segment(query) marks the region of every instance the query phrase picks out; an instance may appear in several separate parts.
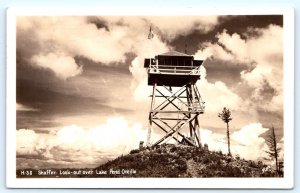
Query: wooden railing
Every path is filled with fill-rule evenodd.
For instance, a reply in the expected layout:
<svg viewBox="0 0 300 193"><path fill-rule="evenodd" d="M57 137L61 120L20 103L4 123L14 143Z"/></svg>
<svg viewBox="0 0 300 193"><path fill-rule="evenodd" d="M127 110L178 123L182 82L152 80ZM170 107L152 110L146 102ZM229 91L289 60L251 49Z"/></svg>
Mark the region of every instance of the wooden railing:
<svg viewBox="0 0 300 193"><path fill-rule="evenodd" d="M149 73L158 74L177 74L194 75L200 75L200 67L198 66L180 66L162 65L149 65L148 71Z"/></svg>

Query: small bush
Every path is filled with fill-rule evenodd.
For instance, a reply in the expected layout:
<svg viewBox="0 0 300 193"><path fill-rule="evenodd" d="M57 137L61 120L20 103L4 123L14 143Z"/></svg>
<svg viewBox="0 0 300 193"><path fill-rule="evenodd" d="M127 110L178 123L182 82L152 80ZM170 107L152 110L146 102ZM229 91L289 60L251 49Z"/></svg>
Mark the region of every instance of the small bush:
<svg viewBox="0 0 300 193"><path fill-rule="evenodd" d="M161 154L162 152L162 150L160 149L158 149L154 152Z"/></svg>
<svg viewBox="0 0 300 193"><path fill-rule="evenodd" d="M170 153L171 151L172 153L176 151L177 150L176 146L174 146L170 149Z"/></svg>
<svg viewBox="0 0 300 193"><path fill-rule="evenodd" d="M179 171L184 172L187 170L187 165L185 161L181 159L179 159L175 162L177 165L177 169L178 167Z"/></svg>
<svg viewBox="0 0 300 193"><path fill-rule="evenodd" d="M140 152L140 150L136 149L134 149L130 151L130 154L135 154Z"/></svg>
<svg viewBox="0 0 300 193"><path fill-rule="evenodd" d="M202 163L207 164L209 163L209 158L207 157L203 157Z"/></svg>
<svg viewBox="0 0 300 193"><path fill-rule="evenodd" d="M231 157L227 157L226 160L227 164L228 163L232 162L232 158Z"/></svg>
<svg viewBox="0 0 300 193"><path fill-rule="evenodd" d="M258 167L256 163L254 161L250 160L249 163L249 167L256 168Z"/></svg>

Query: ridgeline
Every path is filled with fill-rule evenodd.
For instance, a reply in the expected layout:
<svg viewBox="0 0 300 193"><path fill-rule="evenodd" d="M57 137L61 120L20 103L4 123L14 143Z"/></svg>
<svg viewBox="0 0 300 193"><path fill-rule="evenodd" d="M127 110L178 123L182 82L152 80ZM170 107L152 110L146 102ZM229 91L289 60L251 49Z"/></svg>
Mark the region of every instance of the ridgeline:
<svg viewBox="0 0 300 193"><path fill-rule="evenodd" d="M95 171L108 171L107 177L184 177L194 177L198 178L215 177L278 177L275 171L269 166L264 164L260 161L256 162L249 160L245 160L238 157L233 157L228 155L224 155L221 151L218 152L210 151L206 148L200 148L182 145L163 144L151 149L133 150L127 155L119 157L96 168ZM98 177L100 176L95 174L94 176L81 176L84 177Z"/></svg>

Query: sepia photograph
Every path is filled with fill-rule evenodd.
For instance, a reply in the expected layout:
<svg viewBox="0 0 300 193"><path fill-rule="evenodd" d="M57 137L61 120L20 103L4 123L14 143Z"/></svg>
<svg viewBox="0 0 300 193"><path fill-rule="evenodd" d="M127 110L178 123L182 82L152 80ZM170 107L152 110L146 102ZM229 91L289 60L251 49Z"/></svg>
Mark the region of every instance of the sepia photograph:
<svg viewBox="0 0 300 193"><path fill-rule="evenodd" d="M13 25L15 32L11 35L16 45L7 48L16 55L8 65L15 70L14 86L13 104L7 104L11 109L15 128L7 128L9 137L13 138L15 151L11 156L13 168L7 168L15 180L33 179L53 179L58 180L79 178L87 180L128 178L133 179L196 179L200 180L239 179L248 179L267 180L271 183L291 177L286 171L286 167L293 167L285 155L289 149L285 144L289 133L293 133L293 127L286 128L286 113L292 113L290 103L286 103L288 94L284 78L291 75L286 74L286 66L294 66L285 59L286 49L284 34L286 26L284 13L248 14L201 14L177 13L171 14L118 14L93 14L79 15L15 14Z"/></svg>

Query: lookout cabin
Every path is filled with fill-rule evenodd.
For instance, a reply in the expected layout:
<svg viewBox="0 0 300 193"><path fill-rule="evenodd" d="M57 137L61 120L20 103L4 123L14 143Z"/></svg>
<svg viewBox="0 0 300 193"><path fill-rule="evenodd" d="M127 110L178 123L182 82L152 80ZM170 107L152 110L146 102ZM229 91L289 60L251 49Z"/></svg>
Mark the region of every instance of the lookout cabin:
<svg viewBox="0 0 300 193"><path fill-rule="evenodd" d="M194 60L193 56L182 53L175 51L172 51L155 56L155 58L146 58L144 63L144 67L147 68L148 76L148 85L154 85L155 82L159 86L172 86L179 87L183 86L187 84L195 84L200 78L200 67L204 60Z"/></svg>

